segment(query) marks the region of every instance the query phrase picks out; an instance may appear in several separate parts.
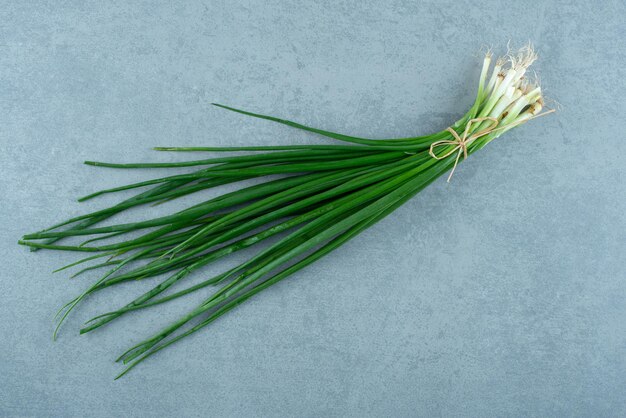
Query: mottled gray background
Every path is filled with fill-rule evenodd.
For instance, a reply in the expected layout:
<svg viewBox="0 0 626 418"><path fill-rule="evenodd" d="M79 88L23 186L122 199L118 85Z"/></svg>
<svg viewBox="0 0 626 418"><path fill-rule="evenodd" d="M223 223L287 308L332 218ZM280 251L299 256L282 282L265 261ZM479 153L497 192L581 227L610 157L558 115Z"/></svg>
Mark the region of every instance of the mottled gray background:
<svg viewBox="0 0 626 418"><path fill-rule="evenodd" d="M4 1L0 10L0 246L2 253L0 312L0 415L8 416L620 416L626 415L625 205L624 2L550 1L537 2L403 1L232 2L211 0L183 2ZM332 255L265 292L186 341L160 353L120 381L111 380L120 369L112 360L120 353L181 314L201 296L126 317L91 335L78 337L81 322L128 300L153 283L132 283L92 297L69 320L56 344L51 341L52 317L57 308L96 279L94 274L70 281L65 273L51 274L52 269L76 259L75 253L29 252L15 243L22 234L119 200L118 195L79 205L74 198L98 189L150 177L154 172L96 169L80 164L85 158L113 161L173 161L185 156L148 151L154 145L275 144L325 142L321 138L213 108L209 103L215 101L294 119L331 130L369 137L407 136L441 129L466 111L473 99L484 45L503 53L508 39L518 46L531 39L542 57L536 66L547 95L562 104L560 111L507 134L461 165L450 185L443 178L385 220ZM118 217L118 222L190 204L179 202Z"/></svg>

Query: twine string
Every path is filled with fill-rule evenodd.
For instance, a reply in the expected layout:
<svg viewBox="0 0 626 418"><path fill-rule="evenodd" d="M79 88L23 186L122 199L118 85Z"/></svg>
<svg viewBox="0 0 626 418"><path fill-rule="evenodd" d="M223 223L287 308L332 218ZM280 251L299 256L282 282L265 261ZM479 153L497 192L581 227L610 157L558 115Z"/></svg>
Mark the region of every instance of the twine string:
<svg viewBox="0 0 626 418"><path fill-rule="evenodd" d="M455 130L450 127L446 129L455 138L452 140L442 140L431 143L429 154L434 158L438 160L445 159L456 152L457 154L453 167L448 177L447 182L449 182L459 162L461 155L466 159L468 155L467 148L473 141L494 131L498 124L499 123L497 119L492 117L481 117L469 120L466 125L463 134L460 136ZM469 134L472 124L481 123L485 121L491 121L490 125L483 129L470 135ZM449 145L453 145L455 146L443 155L438 155L434 152L437 147L447 146Z"/></svg>

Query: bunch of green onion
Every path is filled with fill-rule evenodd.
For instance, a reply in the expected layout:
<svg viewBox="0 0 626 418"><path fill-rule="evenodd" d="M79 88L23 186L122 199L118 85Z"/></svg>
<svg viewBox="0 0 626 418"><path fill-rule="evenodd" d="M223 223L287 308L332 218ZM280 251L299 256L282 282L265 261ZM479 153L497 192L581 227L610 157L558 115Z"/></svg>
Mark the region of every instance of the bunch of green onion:
<svg viewBox="0 0 626 418"><path fill-rule="evenodd" d="M541 89L524 74L537 57L530 46L497 60L490 76L491 52L485 56L475 102L466 114L449 128L430 135L396 139L366 139L320 130L289 121L218 105L223 108L335 139L344 144L282 146L155 148L161 151L253 152L246 154L172 163L113 164L87 161L89 165L120 168L200 167L190 173L163 177L98 192L80 199L85 200L107 193L143 187L148 189L111 207L72 218L41 231L25 235L19 243L35 249L51 249L96 253L59 270L96 260L94 264L78 272L103 268L109 268L96 282L61 309L55 334L71 310L90 294L120 283L163 276L157 285L114 310L95 317L86 323L80 333L92 331L130 312L155 306L211 286L217 290L183 316L149 338L133 346L119 357L127 366L120 376L151 355L202 328L262 290L284 279L340 246L393 211L442 175L456 167L457 163L513 127L539 115L543 105ZM163 202L218 186L272 175L264 182L218 196L169 215L137 222L102 226L95 226L118 213L136 206ZM194 285L184 286L185 278L207 264L249 247L259 248L255 255L229 270ZM81 236L94 236L78 245L60 245L57 240ZM163 292L175 286L180 288L164 296Z"/></svg>

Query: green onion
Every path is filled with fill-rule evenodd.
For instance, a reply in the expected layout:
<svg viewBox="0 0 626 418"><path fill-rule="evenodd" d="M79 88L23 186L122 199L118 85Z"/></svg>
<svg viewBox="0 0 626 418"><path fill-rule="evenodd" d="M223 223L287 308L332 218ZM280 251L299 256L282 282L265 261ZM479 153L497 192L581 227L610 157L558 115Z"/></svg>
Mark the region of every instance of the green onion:
<svg viewBox="0 0 626 418"><path fill-rule="evenodd" d="M281 146L154 148L159 151L184 152L253 152L248 154L170 163L145 163L123 164L87 161L88 165L124 169L197 167L188 173L168 176L96 192L80 199L87 200L103 194L145 187L149 189L113 206L66 220L41 231L25 235L18 243L34 248L96 253L59 269L64 270L84 263L95 262L78 271L74 276L93 270L108 269L100 278L60 310L54 336L69 313L89 295L120 283L166 276L150 290L127 301L119 307L87 321L80 333L93 331L132 311L151 308L208 287L215 287L215 291L185 315L123 353L118 360L127 365L119 377L153 354L202 328L262 290L284 279L340 246L393 211L446 172L453 173L459 162L508 130L542 114L543 102L541 89L524 75L537 56L528 45L517 54L498 59L488 79L492 56L489 52L484 59L475 102L465 115L445 130L427 136L393 139L365 139L312 128L298 123L215 104L224 109L275 122L337 140L341 144ZM162 203L226 184L242 182L251 178L265 181L208 200L168 215L136 222L103 226L97 225L118 213L137 206ZM191 286L183 285L188 276L212 262L251 247L258 248L255 254L229 270ZM58 240L84 237L83 243L59 244ZM162 292L177 287L176 291L164 296Z"/></svg>

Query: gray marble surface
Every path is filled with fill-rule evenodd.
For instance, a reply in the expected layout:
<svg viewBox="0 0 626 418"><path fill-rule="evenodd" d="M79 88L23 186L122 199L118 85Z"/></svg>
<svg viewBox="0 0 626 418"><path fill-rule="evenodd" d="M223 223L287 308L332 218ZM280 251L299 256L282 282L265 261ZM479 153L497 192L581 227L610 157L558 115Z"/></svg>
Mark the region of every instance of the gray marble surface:
<svg viewBox="0 0 626 418"><path fill-rule="evenodd" d="M625 268L626 194L624 162L625 3L621 1L482 2L458 1L339 1L291 2L273 0L241 3L226 1L153 2L5 1L0 9L0 240L2 259L0 290L0 410L1 416L220 416L626 416L626 280ZM211 107L214 101L294 119L322 128L368 137L399 137L439 130L465 112L473 99L484 44L503 52L509 39L517 46L531 39L541 56L536 66L547 95L562 104L559 112L508 133L462 164L449 185L444 177L379 224L333 254L265 292L181 344L164 351L117 382L115 356L180 315L205 294L147 312L130 315L92 335L77 336L81 322L128 300L151 283L132 283L92 297L71 316L56 343L50 341L54 311L96 279L95 274L71 280L64 273L51 274L52 269L76 259L76 253L29 252L15 244L20 236L59 220L118 201L117 195L78 205L75 198L95 190L150 177L154 172L98 169L80 164L85 158L112 161L174 161L182 156L149 151L155 145L228 145L326 142L320 138ZM185 200L116 217L119 222L188 206Z"/></svg>

